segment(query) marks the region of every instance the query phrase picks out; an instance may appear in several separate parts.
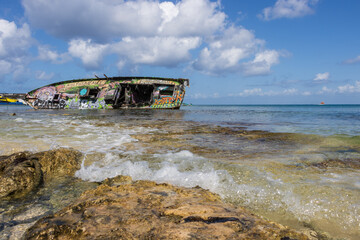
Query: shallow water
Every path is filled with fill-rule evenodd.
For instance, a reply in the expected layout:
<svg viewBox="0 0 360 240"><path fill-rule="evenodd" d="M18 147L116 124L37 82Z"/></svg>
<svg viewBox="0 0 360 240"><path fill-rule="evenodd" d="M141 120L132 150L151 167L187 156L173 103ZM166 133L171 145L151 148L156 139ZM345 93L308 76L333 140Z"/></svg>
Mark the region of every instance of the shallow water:
<svg viewBox="0 0 360 240"><path fill-rule="evenodd" d="M81 168L74 177L90 182L100 181L120 174L131 176L134 180L143 179L189 187L200 186L218 194L227 201L247 207L257 214L269 219L298 229L309 228L316 230L321 235L336 238L357 239L360 233L360 106L355 105L334 106L303 106L195 106L183 107L180 111L157 110L118 111L112 110L46 110L36 111L23 107L1 107L0 112L0 156L26 150L37 152L62 147L72 147L86 154ZM94 186L78 181L69 181L50 188L58 190L38 192L44 200L29 197L29 204L43 208L43 212L55 211L78 196L82 190ZM20 204L3 202L0 207L18 209ZM29 208L25 208L12 215L17 216L25 213ZM61 200L51 201L45 199L57 199L56 196L61 196Z"/></svg>

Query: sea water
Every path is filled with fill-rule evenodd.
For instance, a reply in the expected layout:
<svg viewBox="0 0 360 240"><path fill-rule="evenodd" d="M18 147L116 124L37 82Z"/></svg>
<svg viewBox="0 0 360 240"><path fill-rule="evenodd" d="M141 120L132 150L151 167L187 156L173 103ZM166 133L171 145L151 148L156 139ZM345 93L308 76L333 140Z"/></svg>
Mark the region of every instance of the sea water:
<svg viewBox="0 0 360 240"><path fill-rule="evenodd" d="M244 106L185 106L178 110L35 110L22 106L0 106L0 155L6 155L25 150L35 152L64 147L70 147L81 151L84 155L81 169L74 174L77 179L89 182L96 182L119 175L129 175L135 180L151 180L161 183L165 182L180 186L191 187L200 186L218 194L226 201L242 206L267 219L301 230L305 228L315 230L318 237L329 236L334 238L357 239L360 234L360 105L248 105ZM62 187L75 187L68 183ZM52 211L58 210L53 206Z"/></svg>

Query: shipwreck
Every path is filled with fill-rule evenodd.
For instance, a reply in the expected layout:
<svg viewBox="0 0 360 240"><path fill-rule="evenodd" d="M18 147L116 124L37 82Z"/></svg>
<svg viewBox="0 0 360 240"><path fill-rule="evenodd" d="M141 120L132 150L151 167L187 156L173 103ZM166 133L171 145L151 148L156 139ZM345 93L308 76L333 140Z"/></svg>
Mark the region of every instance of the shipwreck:
<svg viewBox="0 0 360 240"><path fill-rule="evenodd" d="M183 101L185 94L185 87L189 87L189 80L180 78L179 79L169 78L141 77L108 77L104 74L105 78L80 79L64 81L51 84L35 89L27 93L24 99L25 103L35 109L120 109L124 108L145 109L179 109Z"/></svg>

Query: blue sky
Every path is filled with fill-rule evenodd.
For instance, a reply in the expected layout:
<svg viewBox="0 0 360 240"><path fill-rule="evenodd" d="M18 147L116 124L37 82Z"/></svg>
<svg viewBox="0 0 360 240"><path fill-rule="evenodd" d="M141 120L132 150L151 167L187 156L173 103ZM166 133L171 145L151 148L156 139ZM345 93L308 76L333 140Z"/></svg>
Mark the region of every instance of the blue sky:
<svg viewBox="0 0 360 240"><path fill-rule="evenodd" d="M0 92L27 92L35 88L51 83L65 80L99 76L149 76L183 78L189 78L190 82L185 101L196 104L317 104L323 101L327 103L360 103L360 13L360 1L354 0L341 1L335 0L182 0L171 1L150 0L0 0Z"/></svg>

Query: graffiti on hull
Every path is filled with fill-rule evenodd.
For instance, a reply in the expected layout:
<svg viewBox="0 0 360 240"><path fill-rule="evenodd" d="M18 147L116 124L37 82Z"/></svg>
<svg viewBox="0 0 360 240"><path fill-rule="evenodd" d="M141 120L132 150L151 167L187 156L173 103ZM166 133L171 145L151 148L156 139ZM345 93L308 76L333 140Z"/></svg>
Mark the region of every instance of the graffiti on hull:
<svg viewBox="0 0 360 240"><path fill-rule="evenodd" d="M185 96L185 92L182 92L178 91L175 93L175 97L163 97L159 99L155 100L154 104L151 105L152 108L173 108L180 107L181 103L182 105L184 94Z"/></svg>
<svg viewBox="0 0 360 240"><path fill-rule="evenodd" d="M185 95L185 86L188 86L188 79L155 78L141 77L117 77L109 78L105 78L72 80L56 83L36 89L28 93L25 98L27 104L36 109L100 109L123 108L180 108Z"/></svg>

